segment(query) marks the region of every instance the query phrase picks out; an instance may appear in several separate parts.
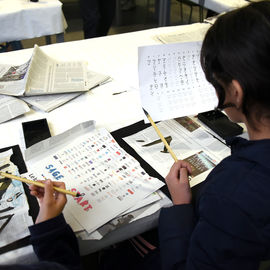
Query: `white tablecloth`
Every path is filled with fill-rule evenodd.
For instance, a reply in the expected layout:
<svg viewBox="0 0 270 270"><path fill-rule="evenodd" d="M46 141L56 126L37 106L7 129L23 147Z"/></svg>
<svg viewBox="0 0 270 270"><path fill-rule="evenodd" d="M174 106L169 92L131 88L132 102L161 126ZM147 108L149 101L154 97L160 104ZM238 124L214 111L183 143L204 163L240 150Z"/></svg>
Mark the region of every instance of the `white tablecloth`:
<svg viewBox="0 0 270 270"><path fill-rule="evenodd" d="M204 0L204 7L207 9L209 9L218 13L226 12L243 6L248 4L248 2L244 0ZM200 0L190 0L193 2L199 4Z"/></svg>
<svg viewBox="0 0 270 270"><path fill-rule="evenodd" d="M29 0L0 0L0 23L1 27L0 38L0 42L7 42L11 41L28 39L43 36L61 33L63 33L65 28L67 27L62 10L62 3L57 0L41 0L38 2L32 2Z"/></svg>

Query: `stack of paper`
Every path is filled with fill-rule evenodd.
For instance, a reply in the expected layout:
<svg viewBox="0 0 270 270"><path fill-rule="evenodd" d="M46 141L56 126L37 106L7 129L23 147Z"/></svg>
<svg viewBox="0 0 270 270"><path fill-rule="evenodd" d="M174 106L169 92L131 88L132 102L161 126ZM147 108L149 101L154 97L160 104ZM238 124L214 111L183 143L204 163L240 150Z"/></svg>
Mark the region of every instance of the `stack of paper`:
<svg viewBox="0 0 270 270"><path fill-rule="evenodd" d="M25 101L29 104L43 111L49 112L62 105L82 94L82 93L86 91L80 91L82 92L66 93L59 94L45 95L38 95L25 97L21 97L21 99ZM103 83L110 79L110 77L109 76L98 73L91 71L87 70L87 80L88 90L94 88L94 87Z"/></svg>
<svg viewBox="0 0 270 270"><path fill-rule="evenodd" d="M157 35L157 37L161 42L166 44L170 43L189 42L197 41L201 41L203 40L206 33L211 26L211 24L209 23L195 23L193 24L187 25L184 27L179 27L179 29L180 30L171 32L164 34L160 33L162 34Z"/></svg>
<svg viewBox="0 0 270 270"><path fill-rule="evenodd" d="M146 205L161 199L162 195L154 192L160 189L165 184L161 181L151 177L143 170L138 162L121 148L106 129L95 129L94 122L90 121L81 124L59 135L50 138L32 146L26 150L25 155L26 162L28 169L27 177L33 179L51 179L57 181L64 181L67 188L73 191L80 192L81 196L77 198L69 197L67 205L64 213L71 225L75 231L84 230L89 234L120 215L128 211L134 211Z"/></svg>
<svg viewBox="0 0 270 270"><path fill-rule="evenodd" d="M31 59L25 63L19 66L1 65L0 68L0 94L5 95L5 98L1 96L0 98L5 102L0 103L0 110L7 109L6 103L8 98L8 103L13 105L8 108L10 112L8 115L7 119L0 119L0 123L30 110L23 100L39 109L46 111L50 111L74 98L82 93L87 91L109 79L107 75L100 74L87 70L87 62L83 61L58 61L47 55L36 45L35 45ZM13 97L23 97L22 100L19 100ZM19 110L14 109L19 107Z"/></svg>

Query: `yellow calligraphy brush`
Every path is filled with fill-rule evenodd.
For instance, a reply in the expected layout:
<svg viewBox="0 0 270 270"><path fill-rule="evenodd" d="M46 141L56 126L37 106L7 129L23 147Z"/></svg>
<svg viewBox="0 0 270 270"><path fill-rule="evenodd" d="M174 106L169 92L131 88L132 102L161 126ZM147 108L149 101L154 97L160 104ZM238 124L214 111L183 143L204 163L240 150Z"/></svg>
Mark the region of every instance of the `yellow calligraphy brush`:
<svg viewBox="0 0 270 270"><path fill-rule="evenodd" d="M0 171L0 175L3 177L12 179L16 180L29 184L31 184L44 188L44 183L27 179L28 178L24 178L14 175ZM62 193L76 197L79 197L80 195L79 193L70 191L68 190L53 186L55 187L52 188L58 192Z"/></svg>
<svg viewBox="0 0 270 270"><path fill-rule="evenodd" d="M178 160L175 154L172 150L171 148L162 134L158 128L149 114L144 108L143 110L146 116L150 122L151 124L154 128L160 138L171 155L175 162L179 161Z"/></svg>

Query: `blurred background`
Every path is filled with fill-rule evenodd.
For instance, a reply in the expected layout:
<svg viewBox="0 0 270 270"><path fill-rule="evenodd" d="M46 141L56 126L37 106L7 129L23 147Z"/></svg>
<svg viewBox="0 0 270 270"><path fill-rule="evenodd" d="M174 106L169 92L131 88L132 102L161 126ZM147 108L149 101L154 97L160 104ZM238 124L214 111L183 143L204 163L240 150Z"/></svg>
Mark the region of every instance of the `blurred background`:
<svg viewBox="0 0 270 270"><path fill-rule="evenodd" d="M115 17L112 26L109 31L109 35L136 31L158 27L158 18L155 9L155 0L121 0L121 22ZM65 32L64 37L65 42L70 41L80 40L84 38L83 33L83 28L82 19L80 11L79 0L60 0L63 4L62 9L68 25L68 27ZM199 22L199 8L197 5L193 4L187 0L175 0L171 0L171 4L170 25L178 25ZM41 46L46 44L45 36L38 38L30 39L22 41L23 48L33 48L34 44ZM51 36L52 43L56 42L55 36ZM182 16L181 16L181 1L182 1ZM206 11L203 12L206 16Z"/></svg>

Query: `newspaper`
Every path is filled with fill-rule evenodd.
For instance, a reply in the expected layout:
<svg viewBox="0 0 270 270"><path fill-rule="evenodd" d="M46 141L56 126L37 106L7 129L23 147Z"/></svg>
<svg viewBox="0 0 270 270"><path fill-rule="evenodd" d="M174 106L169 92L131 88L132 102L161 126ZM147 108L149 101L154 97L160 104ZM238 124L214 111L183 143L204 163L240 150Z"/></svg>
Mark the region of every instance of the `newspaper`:
<svg viewBox="0 0 270 270"><path fill-rule="evenodd" d="M21 65L17 66L4 65L0 65L0 94L15 96L19 96L24 94L26 81L27 77L27 72L30 62L30 60L25 63Z"/></svg>
<svg viewBox="0 0 270 270"><path fill-rule="evenodd" d="M27 112L30 110L27 104L23 101L17 98L10 96L0 95L0 123L2 123L9 120L14 118Z"/></svg>
<svg viewBox="0 0 270 270"><path fill-rule="evenodd" d="M44 53L39 47L38 45L35 45L31 59L22 65L16 66L0 65L0 94L16 96L22 96L43 95L55 93L66 93L84 91L89 90L89 85L87 81L87 62L83 61L58 61Z"/></svg>
<svg viewBox="0 0 270 270"><path fill-rule="evenodd" d="M219 162L230 154L230 148L215 138L189 117L182 117L175 120L168 120L157 123L158 127L177 157L179 159L188 161L192 167L192 173L190 183L191 187L203 181L209 173ZM162 176L166 177L170 169L174 162L166 148L154 129L151 126L135 134L124 138L125 142L129 144L132 148Z"/></svg>
<svg viewBox="0 0 270 270"><path fill-rule="evenodd" d="M148 196L162 187L165 183L155 178L151 177L143 170L138 162L121 148L107 130L103 129L95 129L94 121L89 121L80 124L65 132L56 136L49 138L26 149L25 158L28 169L27 177L34 180L39 179L45 179L60 180L65 182L67 189L78 192L82 195L75 198L68 196L67 210L88 233L90 233L125 211L129 209Z"/></svg>
<svg viewBox="0 0 270 270"><path fill-rule="evenodd" d="M66 93L62 94L44 95L35 96L27 97L21 97L21 99L28 103L36 108L46 112L49 112L64 104L82 94L84 92L80 92L78 93ZM110 79L110 77L106 75L98 73L91 71L87 70L87 83L89 90L90 90L99 85L102 84Z"/></svg>
<svg viewBox="0 0 270 270"><path fill-rule="evenodd" d="M33 220L28 214L29 207L22 183L18 181L4 178L0 178L0 247L2 247L29 235L28 225L29 226L33 224ZM9 160L13 152L12 149L4 152L0 153L0 167L5 166L3 170L15 175L19 175L18 168Z"/></svg>
<svg viewBox="0 0 270 270"><path fill-rule="evenodd" d="M177 31L172 32L164 34L160 34L156 36L161 42L166 44L171 43L187 42L198 41L202 41L207 31L211 26L209 23L196 23L185 26L184 28L182 27Z"/></svg>

